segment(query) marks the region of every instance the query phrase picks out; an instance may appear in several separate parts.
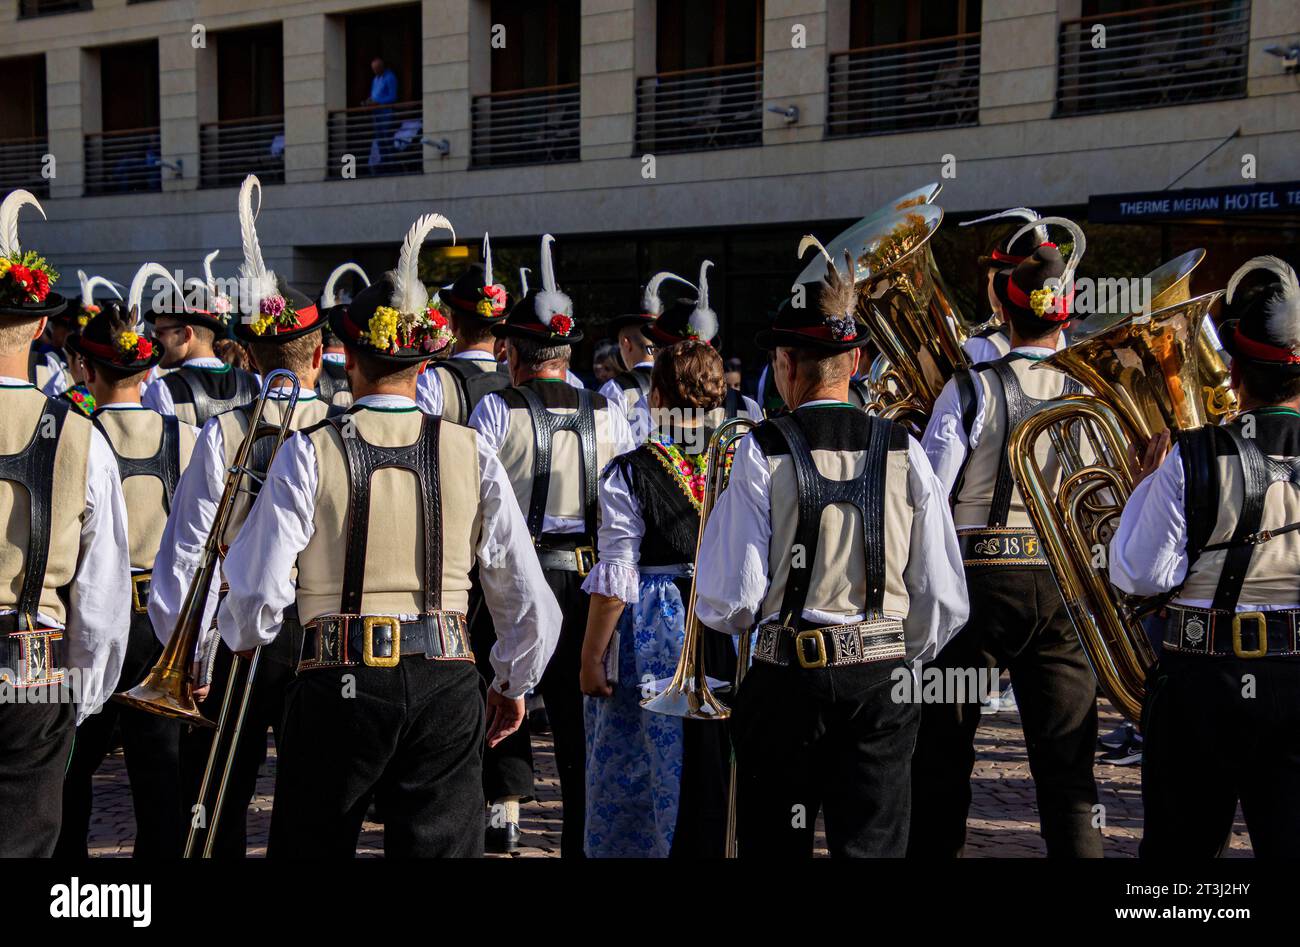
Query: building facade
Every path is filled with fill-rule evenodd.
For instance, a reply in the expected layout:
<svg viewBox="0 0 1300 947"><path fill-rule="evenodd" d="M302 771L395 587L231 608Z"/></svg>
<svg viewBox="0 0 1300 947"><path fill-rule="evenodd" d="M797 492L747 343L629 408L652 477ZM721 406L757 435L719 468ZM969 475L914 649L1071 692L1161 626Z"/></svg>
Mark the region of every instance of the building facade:
<svg viewBox="0 0 1300 947"><path fill-rule="evenodd" d="M26 185L44 196L49 222L25 221L23 233L69 275L80 268L124 281L147 258L195 274L205 252L221 247L218 273L232 273L239 256L234 187L251 170L266 183L258 228L269 264L292 282L313 293L331 267L347 258L384 268L413 217L433 209L449 217L468 250L434 252L428 278L439 279L489 230L513 291L515 266L535 266L537 234L555 233L560 282L595 320L632 306L638 284L659 268L693 277L702 256L715 260L710 287L738 353L797 271L794 246L803 231L826 236L893 196L932 180L944 184L940 202L951 221L1017 204L1072 214L1088 224L1092 264L1139 273L1191 245L1212 251L1199 277L1208 289L1254 251L1293 253L1300 207L1300 80L1287 53L1300 38L1300 5L1291 0L1063 0L431 0L387 6L340 0L0 0L0 189ZM983 237L945 225L939 260L961 288Z"/></svg>

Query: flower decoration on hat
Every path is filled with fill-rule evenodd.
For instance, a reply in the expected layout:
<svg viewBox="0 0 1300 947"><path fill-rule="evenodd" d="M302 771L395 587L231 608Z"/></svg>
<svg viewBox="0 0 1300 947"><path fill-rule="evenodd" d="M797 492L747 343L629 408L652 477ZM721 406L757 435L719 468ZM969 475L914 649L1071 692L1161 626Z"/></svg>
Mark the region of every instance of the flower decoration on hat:
<svg viewBox="0 0 1300 947"><path fill-rule="evenodd" d="M97 287L102 286L108 289L120 300L121 296L116 287L110 280L100 276L89 277L83 270L78 270L77 274L81 288L80 311L77 317L77 321L80 328L84 329L94 317L100 314L101 308L94 301L94 292Z"/></svg>
<svg viewBox="0 0 1300 947"><path fill-rule="evenodd" d="M377 307L371 316L362 337L372 348L394 355L401 349L417 349L431 355L444 350L454 338L436 295L432 297L418 275L418 261L420 250L429 233L436 229L446 229L455 238L455 233L449 221L439 214L427 214L414 221L403 243L397 268L386 275L394 288L389 305Z"/></svg>
<svg viewBox="0 0 1300 947"><path fill-rule="evenodd" d="M1086 249L1086 238L1078 224L1064 217L1050 216L1029 221L1012 235L1006 242L1010 247L1022 236L1032 231L1040 241L1034 251L1044 248L1058 249L1056 244L1045 239L1047 225L1058 225L1070 232L1074 240L1068 244L1068 259L1060 276L1049 280L1044 285L1025 294L1012 279L1008 281L1008 291L1016 304L1028 309L1037 317L1052 322L1067 322L1071 317L1074 275Z"/></svg>
<svg viewBox="0 0 1300 947"><path fill-rule="evenodd" d="M483 244L484 272L484 284L479 290L480 297L475 306L476 313L484 319L498 319L504 315L507 303L507 293L504 286L495 282L494 277L489 236L485 231Z"/></svg>
<svg viewBox="0 0 1300 947"><path fill-rule="evenodd" d="M818 303L823 319L823 325L830 338L837 342L849 342L858 339L859 327L855 316L856 298L854 277L855 265L852 254L846 249L844 253L846 268L842 274L826 249L813 235L805 235L799 244L797 255L801 260L808 247L816 247L825 259L827 264L826 273L822 280Z"/></svg>
<svg viewBox="0 0 1300 947"><path fill-rule="evenodd" d="M714 265L711 260L704 260L701 265L697 290L697 299L694 309L688 318L683 334L687 338L711 343L718 333L718 317L710 305L707 278L707 270Z"/></svg>
<svg viewBox="0 0 1300 947"><path fill-rule="evenodd" d="M45 303L51 287L60 276L36 251L22 251L18 236L18 215L23 206L33 206L45 217L44 209L29 191L19 189L8 194L0 205L0 304L17 307Z"/></svg>
<svg viewBox="0 0 1300 947"><path fill-rule="evenodd" d="M570 334L574 326L572 301L569 296L560 291L556 283L551 248L555 238L550 233L543 235L541 249L542 279L542 290L538 292L534 300L534 312L540 323L550 329L553 334L566 337Z"/></svg>
<svg viewBox="0 0 1300 947"><path fill-rule="evenodd" d="M260 336L301 328L298 312L290 300L281 293L276 275L265 264L255 226L256 216L260 209L261 193L260 180L254 175L248 175L242 184L239 196L239 215L243 261L240 267L241 292L247 294L244 308L244 317L254 335ZM258 210L254 210L252 198L255 189L257 193Z"/></svg>

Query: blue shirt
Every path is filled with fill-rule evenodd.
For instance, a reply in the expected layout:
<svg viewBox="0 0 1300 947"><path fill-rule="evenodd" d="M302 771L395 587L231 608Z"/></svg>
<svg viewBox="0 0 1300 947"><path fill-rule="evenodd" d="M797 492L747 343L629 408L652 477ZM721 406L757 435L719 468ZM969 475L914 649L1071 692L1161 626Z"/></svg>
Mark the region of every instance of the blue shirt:
<svg viewBox="0 0 1300 947"><path fill-rule="evenodd" d="M397 79L392 70L387 68L372 80L372 84L370 97L375 104L391 104L397 100Z"/></svg>

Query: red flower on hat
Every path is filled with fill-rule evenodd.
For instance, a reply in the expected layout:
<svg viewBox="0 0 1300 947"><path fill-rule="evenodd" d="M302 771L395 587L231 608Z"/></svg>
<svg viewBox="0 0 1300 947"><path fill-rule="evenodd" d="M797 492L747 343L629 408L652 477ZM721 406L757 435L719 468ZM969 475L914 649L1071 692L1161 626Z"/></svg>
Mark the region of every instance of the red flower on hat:
<svg viewBox="0 0 1300 947"><path fill-rule="evenodd" d="M27 267L20 265L15 265L10 268L9 273L11 277L18 285L20 289L27 293L33 292L34 287L31 272Z"/></svg>
<svg viewBox="0 0 1300 947"><path fill-rule="evenodd" d="M554 333L563 336L568 336L573 326L573 320L568 316L561 314L554 314L551 319L549 326Z"/></svg>
<svg viewBox="0 0 1300 947"><path fill-rule="evenodd" d="M152 356L153 348L151 341L142 337L137 340L136 350L137 358L139 360L149 359Z"/></svg>

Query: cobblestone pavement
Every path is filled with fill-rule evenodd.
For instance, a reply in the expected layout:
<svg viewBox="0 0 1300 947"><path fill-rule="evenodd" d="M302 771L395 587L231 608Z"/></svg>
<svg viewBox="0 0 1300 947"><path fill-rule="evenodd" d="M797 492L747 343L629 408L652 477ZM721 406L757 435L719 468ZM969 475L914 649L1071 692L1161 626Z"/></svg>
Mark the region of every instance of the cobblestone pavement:
<svg viewBox="0 0 1300 947"><path fill-rule="evenodd" d="M974 775L967 851L968 857L1042 857L1046 853L1039 833L1034 793L1018 715L1010 711L984 717L977 735L978 757ZM129 857L135 830L124 764L120 751L106 761L95 781L96 803L89 846L93 857ZM1097 765L1096 772L1101 804L1105 806L1105 851L1109 857L1136 857L1141 828L1140 768ZM523 807L521 827L525 844L514 857L558 857L561 808L550 737L542 735L534 737L538 800ZM273 747L249 813L250 856L264 857L272 801L274 757ZM382 855L382 825L365 823L358 851L362 855ZM1251 848L1239 813L1231 845L1231 856L1248 856ZM1103 711L1101 723L1102 733L1118 725L1118 715Z"/></svg>

